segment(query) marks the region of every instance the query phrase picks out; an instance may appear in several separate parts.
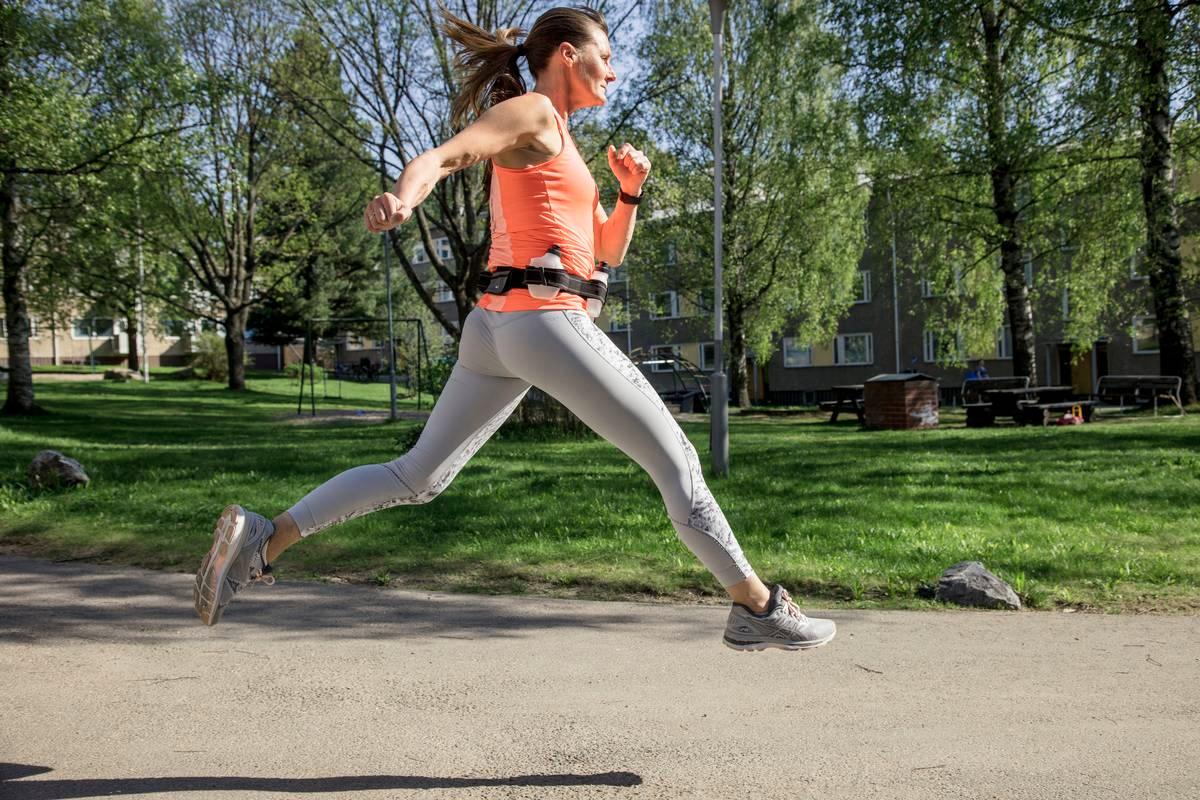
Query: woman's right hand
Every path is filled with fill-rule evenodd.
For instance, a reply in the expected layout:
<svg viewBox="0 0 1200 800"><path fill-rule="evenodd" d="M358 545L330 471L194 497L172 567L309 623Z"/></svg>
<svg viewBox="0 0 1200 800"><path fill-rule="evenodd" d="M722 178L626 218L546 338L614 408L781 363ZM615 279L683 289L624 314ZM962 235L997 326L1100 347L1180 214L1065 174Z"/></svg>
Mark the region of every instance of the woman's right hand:
<svg viewBox="0 0 1200 800"><path fill-rule="evenodd" d="M413 212L412 208L404 204L393 194L389 192L375 197L368 204L364 212L364 222L368 230L373 233L381 233L400 225L411 217Z"/></svg>

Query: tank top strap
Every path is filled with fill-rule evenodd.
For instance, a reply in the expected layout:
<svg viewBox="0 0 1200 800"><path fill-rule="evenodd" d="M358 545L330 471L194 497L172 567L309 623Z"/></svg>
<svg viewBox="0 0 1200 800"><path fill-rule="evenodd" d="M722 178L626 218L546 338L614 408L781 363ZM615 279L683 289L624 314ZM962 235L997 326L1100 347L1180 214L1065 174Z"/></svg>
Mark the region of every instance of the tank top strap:
<svg viewBox="0 0 1200 800"><path fill-rule="evenodd" d="M574 148L573 141L566 127L565 121L555 108L553 111L556 124L562 140L562 150L560 154L565 151L568 145Z"/></svg>

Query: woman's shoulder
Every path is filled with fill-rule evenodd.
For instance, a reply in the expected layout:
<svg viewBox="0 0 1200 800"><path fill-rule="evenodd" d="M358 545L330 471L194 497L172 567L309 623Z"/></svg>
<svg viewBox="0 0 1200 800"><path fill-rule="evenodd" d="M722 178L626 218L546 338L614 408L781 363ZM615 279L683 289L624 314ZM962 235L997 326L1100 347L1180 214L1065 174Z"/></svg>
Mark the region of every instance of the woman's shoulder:
<svg viewBox="0 0 1200 800"><path fill-rule="evenodd" d="M514 119L518 118L529 124L533 124L541 127L552 123L557 116L557 112L549 98L545 95L538 92L528 92L521 95L507 99L491 107L488 111Z"/></svg>

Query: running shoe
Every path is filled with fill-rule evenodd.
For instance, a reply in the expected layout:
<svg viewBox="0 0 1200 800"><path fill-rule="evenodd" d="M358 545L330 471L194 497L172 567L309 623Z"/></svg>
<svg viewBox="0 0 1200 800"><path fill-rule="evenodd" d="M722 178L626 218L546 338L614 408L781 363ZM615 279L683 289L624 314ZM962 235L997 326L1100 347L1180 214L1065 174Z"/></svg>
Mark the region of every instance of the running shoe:
<svg viewBox="0 0 1200 800"><path fill-rule="evenodd" d="M754 613L749 607L735 602L729 614L723 640L726 646L739 651L753 651L775 648L786 650L798 650L818 647L830 641L836 634L836 625L832 620L809 618L804 615L782 586L777 585L772 588L767 610L761 614Z"/></svg>
<svg viewBox="0 0 1200 800"><path fill-rule="evenodd" d="M273 523L260 515L248 511L237 505L230 505L222 512L215 525L212 548L205 557L195 578L194 599L196 612L205 624L211 626L218 622L223 611L235 594L254 581L272 585L275 581L265 557L267 542L274 532Z"/></svg>

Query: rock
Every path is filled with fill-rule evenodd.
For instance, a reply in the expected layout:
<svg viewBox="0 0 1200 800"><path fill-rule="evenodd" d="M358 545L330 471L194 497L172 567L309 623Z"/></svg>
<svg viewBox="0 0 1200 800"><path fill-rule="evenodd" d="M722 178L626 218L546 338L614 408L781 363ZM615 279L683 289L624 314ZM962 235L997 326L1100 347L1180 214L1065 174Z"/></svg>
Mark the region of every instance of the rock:
<svg viewBox="0 0 1200 800"><path fill-rule="evenodd" d="M27 474L29 484L33 489L79 486L85 486L91 481L80 463L53 450L45 450L38 453L28 467Z"/></svg>
<svg viewBox="0 0 1200 800"><path fill-rule="evenodd" d="M1009 585L990 572L979 562L961 562L949 568L940 576L936 594L936 599L961 605L1000 608L1021 609L1020 599Z"/></svg>
<svg viewBox="0 0 1200 800"><path fill-rule="evenodd" d="M104 371L104 380L112 380L120 382L126 382L132 379L136 374L125 368L116 368Z"/></svg>

